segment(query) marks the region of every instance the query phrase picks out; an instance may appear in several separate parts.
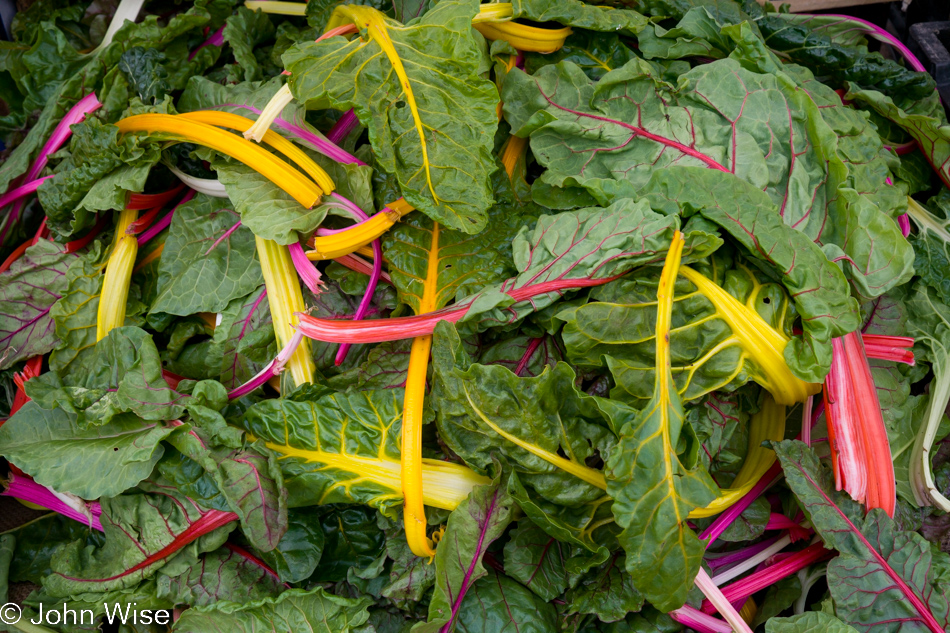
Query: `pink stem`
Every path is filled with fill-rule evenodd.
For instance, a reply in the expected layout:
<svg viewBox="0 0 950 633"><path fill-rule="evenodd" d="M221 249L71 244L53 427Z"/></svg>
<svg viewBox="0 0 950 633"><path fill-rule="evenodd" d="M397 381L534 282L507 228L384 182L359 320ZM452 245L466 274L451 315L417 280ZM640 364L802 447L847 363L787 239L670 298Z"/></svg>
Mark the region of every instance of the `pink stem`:
<svg viewBox="0 0 950 633"><path fill-rule="evenodd" d="M86 506L90 511L92 518L70 506L52 492L46 487L25 476L17 475L11 472L6 488L0 495L12 497L28 502L33 503L89 526L99 531L103 531L99 517L101 513L101 507L98 502L87 502Z"/></svg>
<svg viewBox="0 0 950 633"><path fill-rule="evenodd" d="M515 371L516 376L522 376L534 354L543 341L543 338L532 338L529 344L518 364Z"/></svg>
<svg viewBox="0 0 950 633"><path fill-rule="evenodd" d="M275 359L271 361L268 365L248 381L242 385L228 392L228 398L232 400L245 396L264 384L271 378L280 374L288 361L296 350L302 340L303 336L298 330Z"/></svg>
<svg viewBox="0 0 950 633"><path fill-rule="evenodd" d="M767 549L779 540L780 535L755 544L723 555L707 555L704 561L711 570L716 571L722 567L730 566L750 558Z"/></svg>
<svg viewBox="0 0 950 633"><path fill-rule="evenodd" d="M677 622L699 633L733 633L733 628L728 624L710 615L708 615L688 605L684 606L669 613L670 617Z"/></svg>
<svg viewBox="0 0 950 633"><path fill-rule="evenodd" d="M813 414L814 402L813 396L809 396L806 400L803 406L802 423L802 428L801 432L802 442L809 446L811 445L811 427L810 422Z"/></svg>
<svg viewBox="0 0 950 633"><path fill-rule="evenodd" d="M137 240L139 248L141 247L162 231L169 226L175 212L179 207L194 198L196 191L189 189L173 209L160 220L152 225L150 228L138 236Z"/></svg>
<svg viewBox="0 0 950 633"><path fill-rule="evenodd" d="M299 242L295 242L287 246L292 260L299 277L313 294L320 294L323 290L324 282L322 281L321 274L314 264L308 259L302 247Z"/></svg>
<svg viewBox="0 0 950 633"><path fill-rule="evenodd" d="M359 256L351 253L340 257L334 260L338 263L349 269L366 275L370 275L374 265ZM384 271L381 274L381 280L390 285L393 285L392 279L388 273Z"/></svg>
<svg viewBox="0 0 950 633"><path fill-rule="evenodd" d="M727 528L739 517L746 508L768 488L782 471L781 467L777 461L759 480L748 493L743 496L737 503L730 507L721 514L699 536L699 540L707 540L707 548L712 545Z"/></svg>
<svg viewBox="0 0 950 633"><path fill-rule="evenodd" d="M826 14L822 17L829 17L840 18L852 22L858 23L863 26L866 33L881 42L888 44L897 50L911 66L915 71L922 72L928 72L926 68L912 52L912 51L889 32L882 28L868 21L850 16L838 14Z"/></svg>
<svg viewBox="0 0 950 633"><path fill-rule="evenodd" d="M365 318L369 309L377 285L382 273L382 259L381 240L378 238L372 241L373 255L373 266L366 290L357 309L354 320L361 320ZM341 204L356 220L364 222L370 219L365 212L352 202L334 192L330 196ZM335 358L335 365L339 366L344 362L351 346L348 342L340 345Z"/></svg>
<svg viewBox="0 0 950 633"><path fill-rule="evenodd" d="M359 120L352 108L340 117L331 129L327 132L326 137L330 142L339 145L359 123Z"/></svg>
<svg viewBox="0 0 950 633"><path fill-rule="evenodd" d="M25 184L15 188L0 196L0 208L5 206L35 192L43 182L53 177L52 175L30 181ZM17 209L14 209L13 213L17 213Z"/></svg>
<svg viewBox="0 0 950 633"><path fill-rule="evenodd" d="M902 234L905 238L908 237L911 231L911 226L908 213L903 213L898 216L898 224Z"/></svg>
<svg viewBox="0 0 950 633"><path fill-rule="evenodd" d="M206 40L189 54L189 61L195 57L200 50L208 46L212 46L221 47L224 43L223 33L224 25L223 25Z"/></svg>

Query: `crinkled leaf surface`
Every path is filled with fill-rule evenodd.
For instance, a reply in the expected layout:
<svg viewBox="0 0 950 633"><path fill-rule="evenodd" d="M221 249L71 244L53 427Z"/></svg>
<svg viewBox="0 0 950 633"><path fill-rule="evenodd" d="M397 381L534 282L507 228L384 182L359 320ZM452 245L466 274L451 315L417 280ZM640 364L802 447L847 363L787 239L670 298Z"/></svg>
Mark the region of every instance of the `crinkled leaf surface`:
<svg viewBox="0 0 950 633"><path fill-rule="evenodd" d="M228 17L226 21L223 33L223 39L231 47L236 63L243 71L243 81L261 80L263 76L261 67L255 56L255 48L271 40L275 32L275 28L269 15L262 11L254 11L239 5L235 14Z"/></svg>
<svg viewBox="0 0 950 633"><path fill-rule="evenodd" d="M838 617L863 630L871 630L900 621L902 631L942 631L950 624L950 587L934 571L935 566L944 567L948 564L947 555L934 549L923 537L914 532L902 532L881 509L872 510L865 518L863 509L844 494L832 492L830 473L821 467L813 451L800 442L788 440L772 444L781 462L788 484L799 500L809 519L827 546L837 549L841 554L828 564L828 583Z"/></svg>
<svg viewBox="0 0 950 633"><path fill-rule="evenodd" d="M567 571L567 562L572 554L572 547L549 535L527 518L522 518L518 523L504 549L504 563L505 573L523 584L544 600L550 601L561 595L572 581L578 580Z"/></svg>
<svg viewBox="0 0 950 633"><path fill-rule="evenodd" d="M537 22L554 22L567 26L572 26L595 31L605 31L609 32L623 30L633 33L637 33L648 24L647 18L636 11L612 7L608 5L594 6L578 0L560 0L554 3L543 0L513 0L512 7L514 17L527 19Z"/></svg>
<svg viewBox="0 0 950 633"><path fill-rule="evenodd" d="M59 343L55 331L55 324L50 312L53 304L61 298L67 287L67 269L77 256L66 252L63 246L47 240L40 240L36 245L31 247L0 276L0 369L5 369L22 360L51 351Z"/></svg>
<svg viewBox="0 0 950 633"><path fill-rule="evenodd" d="M199 312L221 312L234 300L245 296L264 282L256 252L253 232L243 227L233 228L240 218L226 201L198 194L195 199L177 208L173 217L159 266L158 295L151 307L151 311L185 316Z"/></svg>
<svg viewBox="0 0 950 633"><path fill-rule="evenodd" d="M832 615L820 611L816 612L809 612L783 618L773 618L767 622L765 627L766 633L857 633L857 630Z"/></svg>
<svg viewBox="0 0 950 633"><path fill-rule="evenodd" d="M70 492L86 499L116 495L137 484L148 476L164 452L160 442L174 430L155 422L146 422L133 414L119 414L106 424L90 426L80 424L76 415L59 408L44 411L33 401L23 407L0 428L0 453L40 483L60 492Z"/></svg>
<svg viewBox="0 0 950 633"><path fill-rule="evenodd" d="M367 608L372 602L367 598L344 598L325 591L321 586L311 591L293 589L286 591L277 597L249 602L234 602L222 601L210 606L187 609L173 627L174 633L206 633L220 631L229 631L233 633L251 633L262 630L278 633L296 633L300 631L311 631L315 633L348 633L359 629L369 618Z"/></svg>
<svg viewBox="0 0 950 633"><path fill-rule="evenodd" d="M327 102L341 111L353 108L369 132L375 155L382 170L396 175L404 196L411 205L448 227L474 234L486 226L486 211L492 202L490 175L496 166L491 156L496 118L497 92L493 84L478 74L487 62L471 27L471 20L478 10L476 0L448 0L441 2L409 25L402 25L369 8L382 23L378 32L360 23L361 35L349 41L343 38L331 38L321 42L296 45L282 55L287 69L292 73L289 84L296 98L305 103Z"/></svg>
<svg viewBox="0 0 950 633"><path fill-rule="evenodd" d="M557 616L553 605L545 602L520 584L504 575L490 570L486 576L475 582L467 594L460 607L456 620L455 630L459 633L545 633L556 630Z"/></svg>
<svg viewBox="0 0 950 633"><path fill-rule="evenodd" d="M233 389L244 383L263 368L263 364L255 361L247 353L247 345L253 332L272 332L272 322L266 292L263 285L245 297L233 300L222 313L222 324L215 328L214 342L221 344L223 356L220 379L227 389Z"/></svg>
<svg viewBox="0 0 950 633"><path fill-rule="evenodd" d="M321 559L325 543L325 536L321 521L322 513L318 508L299 508L288 511L287 522L287 529L276 548L268 552L262 552L262 557L278 574L283 582L300 582L307 579L313 573Z"/></svg>
<svg viewBox="0 0 950 633"><path fill-rule="evenodd" d="M605 360L616 382L611 397L627 400L640 407L652 397L655 369L655 327L658 272L646 272L636 276L628 276L591 291L593 302L561 311L557 317L566 322L562 335L570 362L598 368ZM749 350L744 350L729 324L706 297L684 278L679 277L674 296L671 337L672 371L677 390L684 400L693 400L718 389L733 389L754 378L758 371ZM744 262L732 262L726 257L715 256L698 269L751 309L759 313L768 324L780 332L789 333L792 315L788 295L780 284L766 283Z"/></svg>
<svg viewBox="0 0 950 633"><path fill-rule="evenodd" d="M914 264L915 272L935 290L939 299L945 303L950 303L950 228L950 190L943 188L938 194L930 199L926 207L910 208L909 215L918 229L910 238L916 256Z"/></svg>
<svg viewBox="0 0 950 633"><path fill-rule="evenodd" d="M64 372L63 377L52 370L28 382L27 392L40 406L50 409L59 407L78 416L81 422L93 424L108 423L116 413L131 411L147 420L171 420L180 417L184 410L183 405L188 397L171 389L162 374L162 367L157 348L151 336L138 327L124 326L112 330L107 336L96 344L95 351L84 365L83 371Z"/></svg>
<svg viewBox="0 0 950 633"><path fill-rule="evenodd" d="M502 535L517 511L515 504L504 488L497 484L478 486L449 518L445 533L439 542L435 557L436 581L428 612L428 621L413 628L414 633L434 633L448 626L448 630L470 630L462 623L460 610L467 599L472 600L469 593L475 584L488 573L483 564L483 557L489 546ZM489 620L484 620L483 625L487 628ZM523 590L533 596L527 589ZM542 604L541 600L533 598Z"/></svg>
<svg viewBox="0 0 950 633"><path fill-rule="evenodd" d="M235 524L224 524L178 548L170 547L177 539L184 540L195 527L208 520L208 512L161 481L141 482L139 487L144 491L103 499L101 520L105 531L105 543L100 548L86 548L84 540L76 541L57 551L52 560L53 573L44 580L44 590L52 595L61 597L90 592L100 592L133 587L160 569L175 577L199 563L199 553L216 550L224 543Z"/></svg>
<svg viewBox="0 0 950 633"><path fill-rule="evenodd" d="M551 501L567 505L590 502L602 496L606 486L602 472L587 466L587 461L605 457L617 441L594 399L574 389L576 375L564 362L534 378L517 376L503 366L473 364L462 348L460 339L448 323L437 326L433 350L435 378L431 401L436 409L439 434L448 446L474 468L487 472L499 453L505 456L519 473L519 478L531 484L541 496Z"/></svg>
<svg viewBox="0 0 950 633"><path fill-rule="evenodd" d="M612 555L608 561L592 570L581 579L577 586L569 590L565 596L569 603L567 614L577 613L595 615L602 622L613 622L621 620L630 612L638 612L643 606L643 598L634 586L630 575L625 573L624 555L620 552Z"/></svg>
<svg viewBox="0 0 950 633"><path fill-rule="evenodd" d="M278 578L269 573L246 552L240 553L234 549L222 548L203 555L198 563L177 576L169 576L159 571L156 583L158 597L169 601L176 605L203 606L223 600L237 602L254 601L277 596L284 588Z"/></svg>

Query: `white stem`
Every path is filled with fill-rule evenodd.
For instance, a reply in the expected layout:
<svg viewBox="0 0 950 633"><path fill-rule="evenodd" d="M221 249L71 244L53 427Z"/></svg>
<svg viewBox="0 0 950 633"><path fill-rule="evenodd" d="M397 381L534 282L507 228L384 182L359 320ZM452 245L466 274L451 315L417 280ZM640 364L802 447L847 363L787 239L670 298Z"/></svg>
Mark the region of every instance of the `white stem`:
<svg viewBox="0 0 950 633"><path fill-rule="evenodd" d="M198 192L207 195L211 197L224 198L228 197L225 186L216 179L206 179L194 177L183 172L173 165L166 163L166 165L184 184Z"/></svg>
<svg viewBox="0 0 950 633"><path fill-rule="evenodd" d="M123 26L126 21L135 22L141 10L145 0L121 0L102 40L100 44L93 50L91 54L97 53L109 45L112 41L116 32Z"/></svg>
<svg viewBox="0 0 950 633"><path fill-rule="evenodd" d="M285 84L269 101L253 125L243 133L244 138L248 140L253 140L260 143L270 127L286 106L293 101L293 96L290 90L289 85Z"/></svg>
<svg viewBox="0 0 950 633"><path fill-rule="evenodd" d="M701 568L696 578L695 584L716 608L720 614L732 627L736 633L752 633L751 629L724 595L714 581L709 576L705 569Z"/></svg>
<svg viewBox="0 0 950 633"><path fill-rule="evenodd" d="M712 580L717 586L721 585L749 570L754 568L767 559L784 548L792 542L790 536L786 535L764 550L735 566L713 577Z"/></svg>
<svg viewBox="0 0 950 633"><path fill-rule="evenodd" d="M826 575L827 565L823 563L812 567L804 569L798 572L798 576L802 587L802 592L795 604L794 609L795 614L801 614L805 612L808 594L812 586L819 580Z"/></svg>

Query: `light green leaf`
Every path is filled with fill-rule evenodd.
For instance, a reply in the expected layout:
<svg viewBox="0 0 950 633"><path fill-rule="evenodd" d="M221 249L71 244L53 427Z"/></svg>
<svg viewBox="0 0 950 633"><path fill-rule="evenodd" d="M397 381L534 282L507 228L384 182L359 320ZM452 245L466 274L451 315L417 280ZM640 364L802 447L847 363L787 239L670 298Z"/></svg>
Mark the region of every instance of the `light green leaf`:
<svg viewBox="0 0 950 633"><path fill-rule="evenodd" d="M765 623L766 633L858 633L857 630L833 616L822 612L809 612L783 618L773 618Z"/></svg>
<svg viewBox="0 0 950 633"><path fill-rule="evenodd" d="M373 602L367 598L348 599L326 592L321 586L311 591L293 589L286 591L276 598L267 598L250 602L234 602L222 601L209 606L192 608L185 611L172 629L174 633L206 633L217 630L227 630L236 633L251 633L264 630L274 633L297 633L302 630L317 633L349 633L356 630L367 621L369 614L366 608Z"/></svg>
<svg viewBox="0 0 950 633"><path fill-rule="evenodd" d="M60 492L69 492L90 500L119 494L148 477L164 450L160 442L174 430L155 422L147 423L131 413L118 415L108 424L88 427L80 426L75 415L58 408L51 411L41 409L37 404L29 402L0 428L0 453L40 483Z"/></svg>
<svg viewBox="0 0 950 633"><path fill-rule="evenodd" d="M156 579L156 593L158 598L168 601L175 605L199 606L210 605L222 600L238 602L252 601L276 597L285 589L279 579L264 569L252 559L234 549L222 548L203 555L198 564L190 567L182 573L174 576L167 575L160 570Z"/></svg>
<svg viewBox="0 0 950 633"><path fill-rule="evenodd" d="M161 312L184 316L202 312L222 312L232 300L245 296L264 282L256 252L253 232L243 227L232 230L240 219L225 201L198 194L195 199L177 208L173 217L159 266L158 294L151 308L152 313Z"/></svg>
<svg viewBox="0 0 950 633"><path fill-rule="evenodd" d="M327 104L339 110L354 108L361 122L368 127L375 156L382 170L396 175L404 196L411 205L447 227L475 234L486 226L486 211L492 202L489 176L496 167L491 154L497 121L496 108L498 97L494 84L479 74L487 61L470 24L479 7L477 0L444 0L406 27L371 8L348 4L336 11L343 20L358 20L362 36L348 40L340 38L295 45L282 56L291 75L289 83L295 97L306 104ZM350 13L338 13L345 7Z"/></svg>

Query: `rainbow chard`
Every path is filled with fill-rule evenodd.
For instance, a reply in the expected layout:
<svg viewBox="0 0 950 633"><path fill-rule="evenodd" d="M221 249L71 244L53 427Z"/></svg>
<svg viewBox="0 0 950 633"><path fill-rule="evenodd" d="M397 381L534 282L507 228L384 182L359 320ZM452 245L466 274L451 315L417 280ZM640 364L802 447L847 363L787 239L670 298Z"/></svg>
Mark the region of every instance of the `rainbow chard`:
<svg viewBox="0 0 950 633"><path fill-rule="evenodd" d="M684 423L682 403L672 380L669 335L674 287L685 240L678 231L674 235L657 290L656 351L656 372L654 397L641 412L612 401L603 403L620 435L619 441L606 463L607 491L614 500L613 513L622 530L619 539L627 553L626 565L636 586L653 605L664 611L682 607L700 567L705 548L686 523L687 514L695 508L705 506L716 497L717 487L704 468L696 466L696 454L679 456L676 451Z"/></svg>
<svg viewBox="0 0 950 633"><path fill-rule="evenodd" d="M828 584L838 617L862 631L885 630L896 625L901 630L941 633L950 625L947 580L937 570L947 568L950 559L915 532L903 531L882 510L873 510L865 516L864 509L846 497L833 491L830 473L822 467L813 451L800 442L788 440L773 445L784 470L787 483L797 497L812 525L828 547L835 549L841 554L828 564Z"/></svg>

